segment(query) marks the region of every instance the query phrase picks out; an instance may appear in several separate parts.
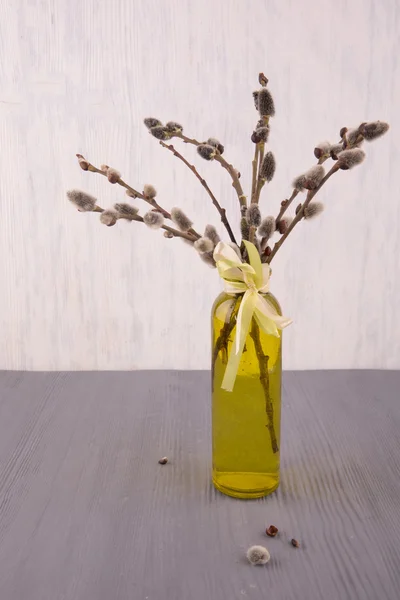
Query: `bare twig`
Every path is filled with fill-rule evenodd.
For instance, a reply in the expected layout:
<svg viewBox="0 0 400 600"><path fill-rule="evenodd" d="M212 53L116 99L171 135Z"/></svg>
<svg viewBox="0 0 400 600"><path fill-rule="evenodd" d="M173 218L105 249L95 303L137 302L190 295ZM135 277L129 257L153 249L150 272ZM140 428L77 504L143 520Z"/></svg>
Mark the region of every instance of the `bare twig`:
<svg viewBox="0 0 400 600"><path fill-rule="evenodd" d="M297 214L286 231L282 236L278 242L276 242L270 255L267 260L268 263L270 263L288 236L297 224L303 217L304 213L304 210L312 200L317 193L330 177L340 169L339 163L335 163L321 181L317 188L308 192L307 197L298 213Z"/></svg>
<svg viewBox="0 0 400 600"><path fill-rule="evenodd" d="M196 239L198 239L199 238L195 237L193 233L190 233L190 229L188 232L184 232L171 227L167 225L163 224L161 228L171 233L176 237L181 237L193 243Z"/></svg>
<svg viewBox="0 0 400 600"><path fill-rule="evenodd" d="M194 174L206 190L210 197L214 205L217 209L221 217L221 220L225 227L232 242L237 244L235 237L231 228L228 220L226 216L226 211L219 203L211 190L208 185L206 181L198 172L194 165L190 164L175 148L172 144L167 144L160 140L160 145L169 150L187 166Z"/></svg>
<svg viewBox="0 0 400 600"><path fill-rule="evenodd" d="M223 168L228 172L232 180L232 185L236 192L241 206L247 206L247 200L239 180L238 174L236 169L223 158L219 153L213 159L220 163ZM203 144L196 139L187 137L181 132L177 132L172 136L182 139L186 143L191 144L197 146Z"/></svg>
<svg viewBox="0 0 400 600"><path fill-rule="evenodd" d="M299 193L299 191L295 189L294 189L289 199L285 200L281 203L281 207L277 217L276 218L276 222L277 222L282 218L284 214L290 206L293 201Z"/></svg>
<svg viewBox="0 0 400 600"><path fill-rule="evenodd" d="M120 178L117 183L124 188L130 192L130 196L136 198L142 199L149 204L155 209L161 213L166 219L171 219L171 214L157 203L155 199L145 195L143 192L140 192L128 184ZM99 169L90 163L88 163L88 171L100 174L107 177L107 172ZM188 233L192 234L197 240L202 236L193 229L190 229Z"/></svg>

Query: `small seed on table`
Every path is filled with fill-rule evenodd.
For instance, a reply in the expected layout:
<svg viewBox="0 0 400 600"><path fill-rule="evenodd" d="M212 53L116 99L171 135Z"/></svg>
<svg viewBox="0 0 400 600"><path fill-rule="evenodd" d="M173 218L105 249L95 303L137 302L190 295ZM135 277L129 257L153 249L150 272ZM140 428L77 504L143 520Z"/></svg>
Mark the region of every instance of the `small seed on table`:
<svg viewBox="0 0 400 600"><path fill-rule="evenodd" d="M160 463L158 464L164 465L168 463L168 458L166 457L161 458L158 462Z"/></svg>
<svg viewBox="0 0 400 600"><path fill-rule="evenodd" d="M271 537L275 537L276 536L278 532L278 528L276 526L272 525L270 525L266 530L266 534Z"/></svg>
<svg viewBox="0 0 400 600"><path fill-rule="evenodd" d="M297 540L293 538L291 541L292 546L297 548L301 545L300 544Z"/></svg>

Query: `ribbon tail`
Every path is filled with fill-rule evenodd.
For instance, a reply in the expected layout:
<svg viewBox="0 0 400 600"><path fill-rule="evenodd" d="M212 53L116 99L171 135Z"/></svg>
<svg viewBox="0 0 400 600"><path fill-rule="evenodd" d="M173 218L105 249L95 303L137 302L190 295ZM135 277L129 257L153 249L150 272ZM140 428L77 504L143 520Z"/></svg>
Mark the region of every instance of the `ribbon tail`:
<svg viewBox="0 0 400 600"><path fill-rule="evenodd" d="M275 307L268 299L258 295L257 298L255 308L256 313L265 331L274 335L279 335L278 329L283 329L292 323L292 320L286 317L279 315Z"/></svg>
<svg viewBox="0 0 400 600"><path fill-rule="evenodd" d="M221 386L226 391L232 391L234 386L245 342L253 315L257 294L249 290L247 290L243 297L239 310L237 318L236 331L235 338L233 343Z"/></svg>

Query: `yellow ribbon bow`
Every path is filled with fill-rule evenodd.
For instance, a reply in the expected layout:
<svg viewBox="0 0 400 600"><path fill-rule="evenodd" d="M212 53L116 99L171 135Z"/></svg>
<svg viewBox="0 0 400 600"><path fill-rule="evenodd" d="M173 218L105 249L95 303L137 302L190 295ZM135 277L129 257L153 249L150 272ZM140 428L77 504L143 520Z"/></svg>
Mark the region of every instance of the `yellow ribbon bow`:
<svg viewBox="0 0 400 600"><path fill-rule="evenodd" d="M248 241L244 241L248 254L250 264L243 263L233 248L223 242L218 243L213 254L219 274L223 280L226 293L233 295L244 294L237 316L235 340L231 350L221 387L227 391L232 391L236 377L245 342L253 316L255 318L260 328L268 334L279 337L279 331L290 324L291 320L278 314L277 310L270 300L260 295L269 292L269 282L271 271L269 264L262 264L256 247Z"/></svg>

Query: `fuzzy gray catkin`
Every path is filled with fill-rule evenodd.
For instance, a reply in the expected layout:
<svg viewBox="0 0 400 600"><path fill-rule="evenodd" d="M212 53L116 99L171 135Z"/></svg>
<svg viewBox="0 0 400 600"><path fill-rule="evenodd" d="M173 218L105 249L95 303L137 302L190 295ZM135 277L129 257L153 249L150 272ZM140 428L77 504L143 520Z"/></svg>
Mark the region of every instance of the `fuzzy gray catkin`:
<svg viewBox="0 0 400 600"><path fill-rule="evenodd" d="M250 547L247 551L247 558L252 565L263 565L267 563L270 559L270 554L268 550L262 546L257 545Z"/></svg>
<svg viewBox="0 0 400 600"><path fill-rule="evenodd" d="M216 229L213 225L209 224L205 227L204 236L205 237L211 240L215 246L219 243L220 239L220 237Z"/></svg>
<svg viewBox="0 0 400 600"><path fill-rule="evenodd" d="M317 145L314 149L314 155L317 159L326 158L330 156L331 145L329 141L324 141L317 144Z"/></svg>
<svg viewBox="0 0 400 600"><path fill-rule="evenodd" d="M324 208L324 207L323 203L319 202L311 202L305 207L304 208L304 218L308 220L313 218L319 215L323 212Z"/></svg>
<svg viewBox="0 0 400 600"><path fill-rule="evenodd" d="M213 243L210 239L205 237L200 238L194 242L194 246L197 251L201 254L212 252L214 248L214 244Z"/></svg>
<svg viewBox="0 0 400 600"><path fill-rule="evenodd" d="M215 138L209 138L207 141L207 145L209 145L217 149L220 154L223 154L224 150L224 146L222 145L220 141Z"/></svg>
<svg viewBox="0 0 400 600"><path fill-rule="evenodd" d="M74 189L74 190L67 191L67 197L71 203L75 205L79 211L84 212L90 212L94 210L97 203L97 199L93 196L82 191Z"/></svg>
<svg viewBox="0 0 400 600"><path fill-rule="evenodd" d="M115 211L110 209L107 209L101 213L100 218L101 223L102 223L109 227L115 225L118 219L119 214Z"/></svg>
<svg viewBox="0 0 400 600"><path fill-rule="evenodd" d="M258 99L259 91L257 90L255 91L253 91L253 98L255 107L258 111Z"/></svg>
<svg viewBox="0 0 400 600"><path fill-rule="evenodd" d="M145 184L143 190L144 195L152 199L156 197L157 193L157 192L154 186L150 184Z"/></svg>
<svg viewBox="0 0 400 600"><path fill-rule="evenodd" d="M373 121L375 122L364 123L360 125L359 130L363 136L366 141L372 141L378 138L386 133L389 129L389 124L385 122L377 121Z"/></svg>
<svg viewBox="0 0 400 600"><path fill-rule="evenodd" d="M261 117L270 116L274 116L275 112L275 108L273 99L271 94L267 88L264 87L259 90L257 100L258 98L258 107L259 113Z"/></svg>
<svg viewBox="0 0 400 600"><path fill-rule="evenodd" d="M147 118L145 118L144 121L145 126L149 129L160 126L162 126L162 122L159 120L155 118L151 117Z"/></svg>
<svg viewBox="0 0 400 600"><path fill-rule="evenodd" d="M261 224L258 229L258 233L261 237L267 239L265 240L269 240L275 231L276 229L276 222L275 217L271 216L269 216L262 220Z"/></svg>
<svg viewBox="0 0 400 600"><path fill-rule="evenodd" d="M127 203L117 203L114 205L114 209L123 217L128 219L134 217L138 214L139 210L139 209Z"/></svg>
<svg viewBox="0 0 400 600"><path fill-rule="evenodd" d="M358 128L352 128L354 129L349 129L346 134L346 136L347 142L349 146L357 146L361 145L364 140L363 136L360 132Z"/></svg>
<svg viewBox="0 0 400 600"><path fill-rule="evenodd" d="M208 160L213 160L216 154L216 148L208 144L200 144L197 148L198 153L203 159Z"/></svg>
<svg viewBox="0 0 400 600"><path fill-rule="evenodd" d="M168 131L172 133L182 132L183 131L183 127L182 125L178 123L173 121L168 121L165 126Z"/></svg>
<svg viewBox="0 0 400 600"><path fill-rule="evenodd" d="M306 189L311 190L316 189L319 185L325 175L325 168L321 165L315 165L308 170L305 174L306 178L305 185Z"/></svg>
<svg viewBox="0 0 400 600"><path fill-rule="evenodd" d="M260 127L258 127L254 130L252 134L251 139L254 143L262 143L260 142L266 143L268 140L270 130L268 126L264 125Z"/></svg>
<svg viewBox="0 0 400 600"><path fill-rule="evenodd" d="M352 168L360 164L364 161L365 155L364 151L358 148L355 148L346 150L340 153L338 160L339 167L343 170L347 170Z"/></svg>
<svg viewBox="0 0 400 600"><path fill-rule="evenodd" d="M171 219L177 226L181 231L187 231L191 228L193 224L192 222L181 209L177 207L173 207L171 210Z"/></svg>
<svg viewBox="0 0 400 600"><path fill-rule="evenodd" d="M160 229L164 222L164 218L162 214L160 212L156 211L148 211L143 217L144 222L149 228L154 229Z"/></svg>
<svg viewBox="0 0 400 600"><path fill-rule="evenodd" d="M300 175L293 180L292 184L295 189L300 192L304 190L305 175L303 174L301 175Z"/></svg>
<svg viewBox="0 0 400 600"><path fill-rule="evenodd" d="M240 223L241 235L243 239L244 240L248 241L249 239L249 226L246 217L242 217Z"/></svg>
<svg viewBox="0 0 400 600"><path fill-rule="evenodd" d="M343 145L343 143L337 143L339 144L335 144L330 147L330 155L333 160L338 160L338 157L340 153L344 150Z"/></svg>
<svg viewBox="0 0 400 600"><path fill-rule="evenodd" d="M216 264L214 259L213 256L212 252L208 253L199 254L200 258L210 267L212 268L216 268Z"/></svg>
<svg viewBox="0 0 400 600"><path fill-rule="evenodd" d="M113 184L117 183L120 179L121 177L121 173L115 169L109 166L106 172L106 173L108 181Z"/></svg>
<svg viewBox="0 0 400 600"><path fill-rule="evenodd" d="M162 126L158 126L152 127L149 130L152 136L159 140L166 140L170 139L171 135L171 131L170 133L167 128L161 125Z"/></svg>
<svg viewBox="0 0 400 600"><path fill-rule="evenodd" d="M276 164L275 159L273 153L271 151L267 152L262 161L259 173L259 177L269 182L271 181L275 173L276 168Z"/></svg>
<svg viewBox="0 0 400 600"><path fill-rule="evenodd" d="M254 227L259 227L261 223L261 213L258 204L252 203L249 207L246 214L246 219L249 226Z"/></svg>
<svg viewBox="0 0 400 600"><path fill-rule="evenodd" d="M303 191L304 189L311 190L316 189L322 180L325 174L324 166L320 165L316 165L311 167L307 172L297 177L293 182L293 187L298 191Z"/></svg>

